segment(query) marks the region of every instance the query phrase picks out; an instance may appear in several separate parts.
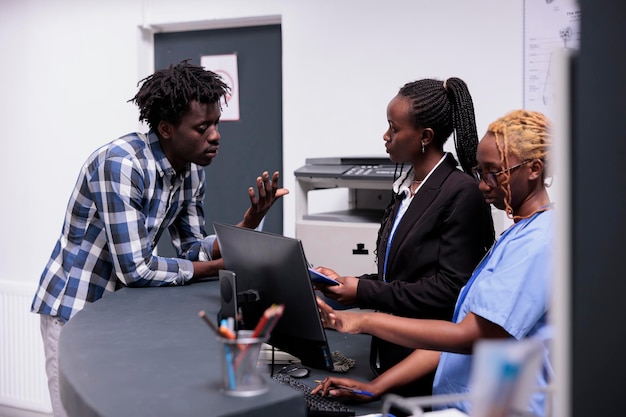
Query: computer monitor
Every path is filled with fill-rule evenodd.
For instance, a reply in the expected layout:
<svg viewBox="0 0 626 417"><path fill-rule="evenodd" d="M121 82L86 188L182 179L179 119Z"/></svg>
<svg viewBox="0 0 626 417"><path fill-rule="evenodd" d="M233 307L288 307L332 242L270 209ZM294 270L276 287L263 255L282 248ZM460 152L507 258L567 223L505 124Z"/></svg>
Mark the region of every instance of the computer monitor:
<svg viewBox="0 0 626 417"><path fill-rule="evenodd" d="M308 266L300 240L276 234L219 223L213 223L226 269L235 273L236 289L239 294L254 292L258 293L258 300L239 303L243 314L243 321L245 329L253 329L267 307L273 304L285 304L283 314L271 334L268 344L291 354L299 359L305 365L316 369L333 370L332 357L316 303L314 290L309 275Z"/></svg>

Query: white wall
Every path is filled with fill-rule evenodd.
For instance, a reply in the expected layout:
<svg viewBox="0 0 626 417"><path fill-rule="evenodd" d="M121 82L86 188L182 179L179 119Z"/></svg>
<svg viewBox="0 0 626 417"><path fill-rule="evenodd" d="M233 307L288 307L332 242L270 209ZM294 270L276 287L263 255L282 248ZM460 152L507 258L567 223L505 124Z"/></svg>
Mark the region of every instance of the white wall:
<svg viewBox="0 0 626 417"><path fill-rule="evenodd" d="M141 39L140 25L281 15L283 32L284 186L294 189L293 171L304 163L306 157L354 155L384 155L382 135L386 127L385 107L403 83L420 78L457 76L467 81L475 101L479 136L491 120L522 104L522 1L480 0L388 0L384 1L362 0L268 0L260 1L154 0L3 0L0 4L0 49L3 63L0 69L0 103L4 150L0 156L0 172L5 191L0 210L1 233L0 278L36 283L60 230L68 198L80 166L90 152L103 143L138 128L136 107L125 102L135 94L137 81L153 70L151 39ZM285 197L285 234L294 235L295 209L294 198Z"/></svg>

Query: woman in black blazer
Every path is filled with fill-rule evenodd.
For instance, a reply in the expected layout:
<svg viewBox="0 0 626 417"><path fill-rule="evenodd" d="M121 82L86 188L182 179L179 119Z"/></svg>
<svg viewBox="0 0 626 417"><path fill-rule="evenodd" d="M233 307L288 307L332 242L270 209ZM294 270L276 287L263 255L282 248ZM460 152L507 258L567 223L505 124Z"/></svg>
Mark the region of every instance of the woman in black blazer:
<svg viewBox="0 0 626 417"><path fill-rule="evenodd" d="M340 276L330 268L320 267L315 269L338 280L343 285L319 288L325 296L341 303L407 317L451 320L456 300L460 291L481 259L495 240L490 208L485 202L471 171L476 164L475 158L478 141L472 100L466 85L460 78L450 78L445 81L425 79L405 84L387 106L388 128L383 137L387 153L396 166L392 200L383 217L377 240L377 274L354 276ZM371 351L371 366L377 374L385 371L405 358L412 350L373 337ZM406 396L431 395L434 373L396 392ZM453 155L444 151L444 144L454 132L455 147L461 170Z"/></svg>

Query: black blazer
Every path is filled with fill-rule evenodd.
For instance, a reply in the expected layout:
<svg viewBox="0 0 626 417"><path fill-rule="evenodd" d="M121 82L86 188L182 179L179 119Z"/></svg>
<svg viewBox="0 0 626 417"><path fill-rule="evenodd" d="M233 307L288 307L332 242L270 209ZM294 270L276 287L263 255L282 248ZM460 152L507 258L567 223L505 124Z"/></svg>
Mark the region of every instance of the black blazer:
<svg viewBox="0 0 626 417"><path fill-rule="evenodd" d="M456 168L457 162L450 153L418 191L398 226L393 238L387 263L386 282L382 279L388 237L401 201L395 202L390 216L382 226L382 237L377 249L378 274L362 275L357 288L357 302L360 308L373 309L404 317L451 320L456 300L460 291L481 259L494 242L494 232L490 206L486 204L477 182L473 177ZM374 338L372 348L372 364L376 372L382 372L404 359L413 349L408 349ZM430 391L433 379L426 385ZM430 395L417 392L410 395Z"/></svg>

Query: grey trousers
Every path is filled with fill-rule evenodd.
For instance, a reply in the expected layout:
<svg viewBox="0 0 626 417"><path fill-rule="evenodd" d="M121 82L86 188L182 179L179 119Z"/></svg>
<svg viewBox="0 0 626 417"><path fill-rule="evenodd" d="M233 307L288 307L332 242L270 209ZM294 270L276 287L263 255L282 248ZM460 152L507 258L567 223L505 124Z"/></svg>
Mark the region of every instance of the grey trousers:
<svg viewBox="0 0 626 417"><path fill-rule="evenodd" d="M42 314L40 317L40 327L44 348L46 363L46 370L51 401L54 417L68 417L61 401L59 386L58 346L59 336L64 324L63 322L54 317Z"/></svg>

